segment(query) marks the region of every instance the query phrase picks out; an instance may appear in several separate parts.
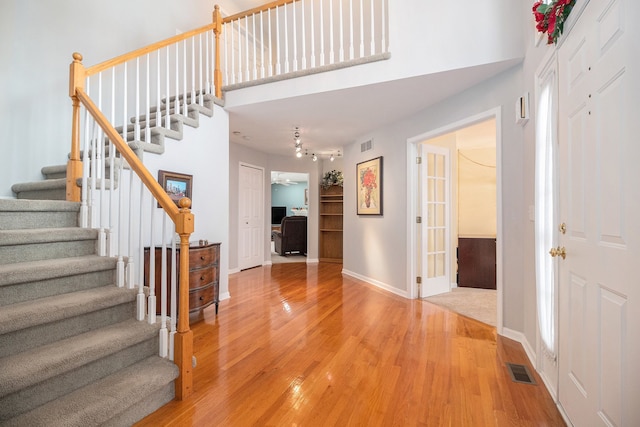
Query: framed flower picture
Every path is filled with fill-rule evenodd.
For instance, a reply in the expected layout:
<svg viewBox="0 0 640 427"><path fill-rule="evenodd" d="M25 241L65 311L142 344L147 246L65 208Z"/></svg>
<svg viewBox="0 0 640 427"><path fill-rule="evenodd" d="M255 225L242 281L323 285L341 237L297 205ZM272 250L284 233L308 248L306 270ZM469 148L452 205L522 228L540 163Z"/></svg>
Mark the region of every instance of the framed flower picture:
<svg viewBox="0 0 640 427"><path fill-rule="evenodd" d="M358 163L356 167L357 187L356 198L357 196L357 215L382 215L383 211L383 188L382 184L383 160L382 156L364 162Z"/></svg>

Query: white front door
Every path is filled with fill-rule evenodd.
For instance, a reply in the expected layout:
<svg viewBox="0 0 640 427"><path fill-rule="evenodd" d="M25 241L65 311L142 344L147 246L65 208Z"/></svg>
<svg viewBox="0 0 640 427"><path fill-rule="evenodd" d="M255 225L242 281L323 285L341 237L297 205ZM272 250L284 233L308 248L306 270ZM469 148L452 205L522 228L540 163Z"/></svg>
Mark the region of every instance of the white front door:
<svg viewBox="0 0 640 427"><path fill-rule="evenodd" d="M239 190L239 265L240 270L262 265L263 261L264 243L264 211L265 207L264 200L264 169L242 164L240 165Z"/></svg>
<svg viewBox="0 0 640 427"><path fill-rule="evenodd" d="M421 143L421 189L422 211L421 244L422 283L420 287L420 297L422 298L450 291L450 189L449 179L450 169L449 149Z"/></svg>
<svg viewBox="0 0 640 427"><path fill-rule="evenodd" d="M559 50L559 142L560 220L566 222L566 233L559 236L559 249L566 254L566 259L559 258L559 401L575 426L640 426L640 408L640 281L637 268L640 261L640 197L639 100L640 96L637 19L640 11L637 0L591 0L573 29Z"/></svg>

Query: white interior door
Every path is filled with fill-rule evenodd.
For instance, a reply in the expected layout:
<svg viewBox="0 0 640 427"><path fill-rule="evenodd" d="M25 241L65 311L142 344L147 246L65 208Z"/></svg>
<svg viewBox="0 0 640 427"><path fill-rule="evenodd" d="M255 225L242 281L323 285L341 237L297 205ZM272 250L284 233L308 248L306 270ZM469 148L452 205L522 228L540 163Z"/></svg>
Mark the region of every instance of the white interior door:
<svg viewBox="0 0 640 427"><path fill-rule="evenodd" d="M560 302L559 401L575 426L640 426L638 399L640 395L640 284L637 267L640 257L640 176L638 138L640 127L638 123L640 86L638 79L640 70L637 52L638 32L635 28L639 9L636 0L592 0L559 50L560 104L559 125L560 219L566 223L567 233L559 236L559 245L566 253L566 259L560 259L559 292Z"/></svg>
<svg viewBox="0 0 640 427"><path fill-rule="evenodd" d="M449 149L421 143L421 190L422 210L421 247L422 283L420 287L420 297L426 297L450 291L450 177L450 166Z"/></svg>
<svg viewBox="0 0 640 427"><path fill-rule="evenodd" d="M240 216L239 221L239 266L240 270L262 265L263 260L264 244L264 169L241 164L239 169L240 171L239 184L239 212Z"/></svg>

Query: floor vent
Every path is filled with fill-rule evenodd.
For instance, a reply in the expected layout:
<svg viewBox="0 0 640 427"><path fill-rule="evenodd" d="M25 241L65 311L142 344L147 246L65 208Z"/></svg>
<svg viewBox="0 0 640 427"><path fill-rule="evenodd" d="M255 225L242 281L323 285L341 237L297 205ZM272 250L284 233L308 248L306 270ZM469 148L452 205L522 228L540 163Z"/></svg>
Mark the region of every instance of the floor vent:
<svg viewBox="0 0 640 427"><path fill-rule="evenodd" d="M515 382L535 385L536 383L529 371L527 366L518 364L506 363L511 379Z"/></svg>

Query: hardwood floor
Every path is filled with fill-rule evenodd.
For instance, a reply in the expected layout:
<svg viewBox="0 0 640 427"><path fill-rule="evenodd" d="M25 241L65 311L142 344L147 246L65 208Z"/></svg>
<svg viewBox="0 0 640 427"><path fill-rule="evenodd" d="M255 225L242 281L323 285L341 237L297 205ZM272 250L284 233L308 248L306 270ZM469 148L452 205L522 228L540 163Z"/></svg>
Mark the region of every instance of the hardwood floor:
<svg viewBox="0 0 640 427"><path fill-rule="evenodd" d="M545 426L565 426L564 422L539 377L535 376L538 386L512 382L505 366L506 362L529 364L520 343L497 336L494 328L423 301L401 298L341 274L341 264L310 265L293 263L249 270L230 276L230 300L222 301L217 318L213 309L206 309L204 321L194 324L194 349L198 364L194 371L194 395L182 402L173 401L136 425L143 426Z"/></svg>

